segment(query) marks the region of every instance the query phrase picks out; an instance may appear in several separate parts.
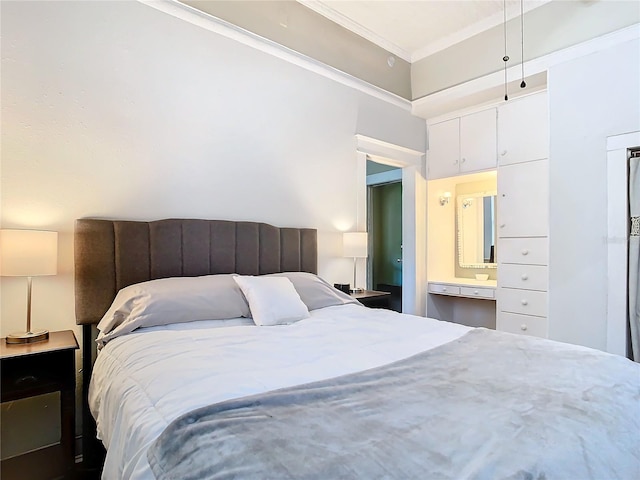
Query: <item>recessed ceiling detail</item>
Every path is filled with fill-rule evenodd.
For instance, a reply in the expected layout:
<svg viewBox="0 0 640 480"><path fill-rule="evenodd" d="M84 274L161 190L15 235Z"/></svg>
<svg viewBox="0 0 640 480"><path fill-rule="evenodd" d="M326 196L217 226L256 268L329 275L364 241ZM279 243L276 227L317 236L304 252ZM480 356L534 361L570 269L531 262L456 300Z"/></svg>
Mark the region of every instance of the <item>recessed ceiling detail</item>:
<svg viewBox="0 0 640 480"><path fill-rule="evenodd" d="M401 0L360 1L346 0L297 0L302 4L407 61L414 62L500 24L503 20L504 0L462 0L458 1L428 0L405 1ZM520 0L506 0L507 20L514 18L520 14ZM525 0L524 5L525 13L547 3L552 0Z"/></svg>

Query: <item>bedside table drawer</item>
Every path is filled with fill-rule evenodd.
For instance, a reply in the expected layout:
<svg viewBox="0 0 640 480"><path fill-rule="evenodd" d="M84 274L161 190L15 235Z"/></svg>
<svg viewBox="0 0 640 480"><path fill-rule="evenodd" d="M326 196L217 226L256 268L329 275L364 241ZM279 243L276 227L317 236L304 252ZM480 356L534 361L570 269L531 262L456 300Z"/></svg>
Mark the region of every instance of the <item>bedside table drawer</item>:
<svg viewBox="0 0 640 480"><path fill-rule="evenodd" d="M73 350L69 350L29 356L30 357L5 358L2 362L1 390L2 400L6 401L18 394L22 395L28 392L35 394L44 393L57 390L61 387L74 385L76 379L68 373L75 371Z"/></svg>

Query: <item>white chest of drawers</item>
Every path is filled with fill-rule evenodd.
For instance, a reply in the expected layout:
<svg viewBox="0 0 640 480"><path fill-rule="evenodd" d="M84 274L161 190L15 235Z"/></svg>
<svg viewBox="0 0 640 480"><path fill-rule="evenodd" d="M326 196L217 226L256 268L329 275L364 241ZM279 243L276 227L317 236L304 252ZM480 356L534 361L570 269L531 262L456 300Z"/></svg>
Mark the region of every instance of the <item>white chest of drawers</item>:
<svg viewBox="0 0 640 480"><path fill-rule="evenodd" d="M508 104L498 110L499 124L503 126L498 161L498 276L496 329L509 332L542 337L548 337L548 221L549 217L548 140L546 120L547 102L546 93L541 93ZM531 133L531 125L536 125L535 132ZM531 118L538 119L532 123Z"/></svg>

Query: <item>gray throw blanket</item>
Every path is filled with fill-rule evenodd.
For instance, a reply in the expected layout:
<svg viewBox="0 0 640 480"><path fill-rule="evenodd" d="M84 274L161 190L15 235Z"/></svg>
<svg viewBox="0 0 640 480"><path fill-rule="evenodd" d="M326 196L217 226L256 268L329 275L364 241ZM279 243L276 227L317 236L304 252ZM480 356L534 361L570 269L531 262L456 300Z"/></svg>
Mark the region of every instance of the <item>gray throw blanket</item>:
<svg viewBox="0 0 640 480"><path fill-rule="evenodd" d="M174 421L148 450L148 460L157 479L472 479L603 480L640 478L640 366L624 358L535 338L477 329L455 341L392 364L349 375L221 403L198 409Z"/></svg>

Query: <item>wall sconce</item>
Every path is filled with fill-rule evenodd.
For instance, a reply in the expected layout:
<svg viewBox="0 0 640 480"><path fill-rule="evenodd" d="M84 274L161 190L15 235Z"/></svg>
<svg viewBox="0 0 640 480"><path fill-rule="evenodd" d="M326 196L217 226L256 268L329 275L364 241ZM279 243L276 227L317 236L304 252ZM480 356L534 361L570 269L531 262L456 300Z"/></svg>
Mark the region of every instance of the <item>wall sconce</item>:
<svg viewBox="0 0 640 480"><path fill-rule="evenodd" d="M440 205L443 206L447 205L449 202L451 197L451 193L449 192L444 192L439 198Z"/></svg>
<svg viewBox="0 0 640 480"><path fill-rule="evenodd" d="M49 231L2 229L0 233L0 276L14 276L27 277L27 298L26 331L11 334L6 337L6 344L30 343L47 340L49 336L48 330L41 330L31 331L31 304L32 276L55 275L57 272L57 245L58 233Z"/></svg>

